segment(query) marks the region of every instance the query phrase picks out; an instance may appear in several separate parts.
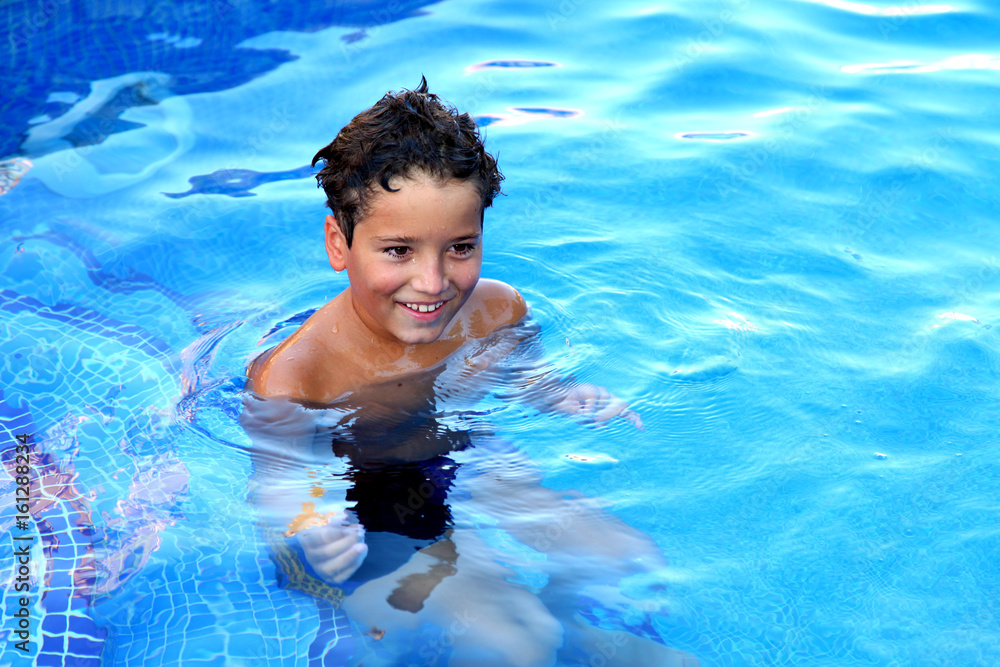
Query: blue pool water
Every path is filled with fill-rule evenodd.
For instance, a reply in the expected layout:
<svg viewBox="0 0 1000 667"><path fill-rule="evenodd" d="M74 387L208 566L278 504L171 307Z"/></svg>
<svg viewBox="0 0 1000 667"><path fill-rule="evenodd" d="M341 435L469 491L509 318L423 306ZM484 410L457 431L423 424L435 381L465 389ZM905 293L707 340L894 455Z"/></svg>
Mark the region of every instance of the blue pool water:
<svg viewBox="0 0 1000 667"><path fill-rule="evenodd" d="M246 493L253 469L237 418L244 365L347 285L328 265L320 242L324 200L304 165L351 117L390 90L416 86L424 73L432 90L478 118L506 177L503 196L487 214L484 275L516 285L533 308L548 359L563 372L612 389L642 414L645 431L622 421L596 428L488 397L473 408L538 467L550 489L577 489L656 541L670 565L656 574L657 586L625 579L626 606L580 608L584 624L646 637L696 657L702 665L1000 665L1000 458L996 435L1000 410L1000 228L996 223L1000 137L1000 12L986 0L949 3L821 0L734 0L730 2L360 2L329 6L222 1L208 3L18 3L0 9L4 35L0 269L0 427L9 453L16 433L33 432L46 497L25 529L18 527L14 480L2 474L2 664L115 664L337 664L366 657L373 664L431 664L448 656L366 636L333 603L281 587ZM17 651L16 535L31 538L31 653ZM104 583L93 595L80 592L87 575ZM572 664L605 664L592 652Z"/></svg>

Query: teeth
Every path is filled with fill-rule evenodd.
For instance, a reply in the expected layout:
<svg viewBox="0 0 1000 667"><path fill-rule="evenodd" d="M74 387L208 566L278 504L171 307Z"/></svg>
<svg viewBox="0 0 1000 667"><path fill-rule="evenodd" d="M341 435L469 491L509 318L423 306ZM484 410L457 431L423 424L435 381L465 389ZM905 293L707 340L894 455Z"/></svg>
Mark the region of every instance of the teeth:
<svg viewBox="0 0 1000 667"><path fill-rule="evenodd" d="M439 303L431 305L421 304L414 304L408 303L404 304L409 308L416 311L423 313L430 312L436 310L443 305L443 302L439 302Z"/></svg>

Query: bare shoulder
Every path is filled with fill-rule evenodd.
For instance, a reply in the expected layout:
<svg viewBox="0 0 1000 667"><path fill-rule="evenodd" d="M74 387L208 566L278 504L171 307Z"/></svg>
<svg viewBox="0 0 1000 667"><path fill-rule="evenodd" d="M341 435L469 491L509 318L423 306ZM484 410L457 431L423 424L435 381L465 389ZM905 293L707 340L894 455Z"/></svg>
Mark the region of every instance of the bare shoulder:
<svg viewBox="0 0 1000 667"><path fill-rule="evenodd" d="M483 337L502 326L517 323L527 314L527 306L521 294L513 287L501 281L489 279L480 279L470 299L469 320L472 337Z"/></svg>
<svg viewBox="0 0 1000 667"><path fill-rule="evenodd" d="M331 373L330 368L338 364L327 345L316 344L317 331L321 330L325 314L317 312L286 340L258 357L250 365L247 371L248 379L247 388L263 398L282 397L310 402L323 403L328 402L344 391L331 382L332 378L343 377L343 373Z"/></svg>
<svg viewBox="0 0 1000 667"><path fill-rule="evenodd" d="M301 347L293 336L260 356L252 362L247 372L248 378L247 388L264 398L282 397L296 399L308 398L309 393L306 389L309 382L311 360L298 354Z"/></svg>

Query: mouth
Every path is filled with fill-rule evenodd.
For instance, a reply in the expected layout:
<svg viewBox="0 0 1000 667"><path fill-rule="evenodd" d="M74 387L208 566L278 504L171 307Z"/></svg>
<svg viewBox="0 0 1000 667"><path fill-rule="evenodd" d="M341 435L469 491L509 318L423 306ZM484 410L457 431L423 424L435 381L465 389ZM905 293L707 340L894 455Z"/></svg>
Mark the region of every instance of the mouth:
<svg viewBox="0 0 1000 667"><path fill-rule="evenodd" d="M429 302L398 302L410 315L422 320L432 320L436 318L444 304L448 303L448 300Z"/></svg>
<svg viewBox="0 0 1000 667"><path fill-rule="evenodd" d="M403 306L411 310L423 313L433 312L441 307L446 301L441 301L429 304L423 303L402 303Z"/></svg>

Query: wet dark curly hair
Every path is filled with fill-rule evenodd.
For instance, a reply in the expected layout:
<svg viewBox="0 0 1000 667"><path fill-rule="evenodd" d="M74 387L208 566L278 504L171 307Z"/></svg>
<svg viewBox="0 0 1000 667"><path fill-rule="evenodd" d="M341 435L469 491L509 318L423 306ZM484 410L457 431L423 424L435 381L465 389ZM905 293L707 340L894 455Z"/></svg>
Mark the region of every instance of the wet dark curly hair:
<svg viewBox="0 0 1000 667"><path fill-rule="evenodd" d="M313 166L322 159L326 164L315 177L327 195L327 205L336 219L350 248L355 227L367 213L373 197L378 193L376 183L386 192L397 192L388 185L392 177L409 175L418 170L443 180L454 179L472 181L481 195L483 211L491 205L503 179L494 157L486 151L474 120L467 113L459 114L455 108L428 91L424 76L416 89L387 94L370 108L359 114L341 130L335 139L313 157Z"/></svg>

